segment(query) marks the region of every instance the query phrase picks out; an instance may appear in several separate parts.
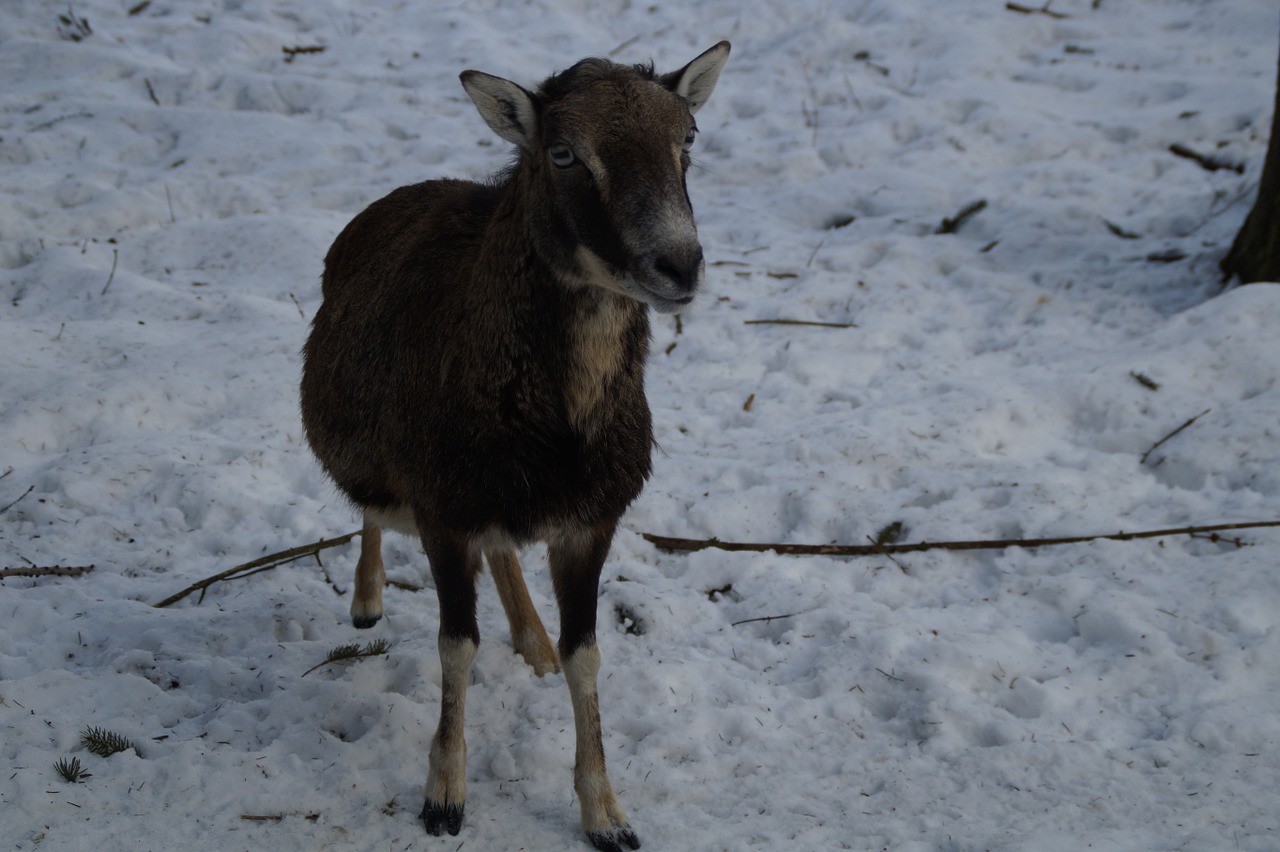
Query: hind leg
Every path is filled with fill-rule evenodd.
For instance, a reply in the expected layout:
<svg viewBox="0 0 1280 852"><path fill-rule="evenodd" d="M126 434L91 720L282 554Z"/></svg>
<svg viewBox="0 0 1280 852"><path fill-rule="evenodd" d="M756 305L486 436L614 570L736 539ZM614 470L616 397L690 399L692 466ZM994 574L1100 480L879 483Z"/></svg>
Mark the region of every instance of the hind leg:
<svg viewBox="0 0 1280 852"><path fill-rule="evenodd" d="M381 551L381 527L372 521L366 513L361 536L361 548L356 568L352 602L350 611L353 624L358 630L373 627L383 614L382 597L385 575Z"/></svg>
<svg viewBox="0 0 1280 852"><path fill-rule="evenodd" d="M515 552L511 550L486 551L485 555L490 567L501 602L507 616L515 649L534 670L537 676L560 671L559 659L542 622L529 596Z"/></svg>

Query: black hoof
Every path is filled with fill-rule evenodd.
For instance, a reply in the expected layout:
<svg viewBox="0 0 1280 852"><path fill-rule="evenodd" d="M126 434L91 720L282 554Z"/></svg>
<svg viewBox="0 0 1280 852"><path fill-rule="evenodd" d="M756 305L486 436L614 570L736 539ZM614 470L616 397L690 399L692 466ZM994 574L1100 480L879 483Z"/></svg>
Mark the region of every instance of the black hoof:
<svg viewBox="0 0 1280 852"><path fill-rule="evenodd" d="M361 616L352 618L353 626L358 629L367 629L375 626L382 616L376 615L374 616Z"/></svg>
<svg viewBox="0 0 1280 852"><path fill-rule="evenodd" d="M624 849L637 850L641 847L640 841L635 833L627 826L620 826L605 832L588 833L588 837L593 846L602 852L623 852Z"/></svg>
<svg viewBox="0 0 1280 852"><path fill-rule="evenodd" d="M447 829L448 834L454 836L458 835L462 827L464 812L464 804L441 804L426 800L420 816L425 826L427 833L433 836L442 836Z"/></svg>

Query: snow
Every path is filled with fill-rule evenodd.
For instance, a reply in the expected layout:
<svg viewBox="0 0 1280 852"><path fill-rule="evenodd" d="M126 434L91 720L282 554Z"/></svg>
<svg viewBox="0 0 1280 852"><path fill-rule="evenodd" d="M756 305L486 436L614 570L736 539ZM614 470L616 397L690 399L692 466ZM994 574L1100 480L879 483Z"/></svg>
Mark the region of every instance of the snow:
<svg viewBox="0 0 1280 852"><path fill-rule="evenodd" d="M1280 518L1280 284L1223 289L1217 266L1255 195L1274 95L1277 20L1271 0L1056 0L1049 15L954 0L620 2L481 0L463 3L225 0L80 1L72 9L93 31L77 42L53 4L9 4L0 40L0 566L96 566L83 577L4 578L0 598L0 836L14 849L586 849L572 792L573 720L562 676L535 677L514 653L491 580L482 580L480 646L467 706L469 801L462 837L428 838L417 819L439 697L435 594L414 541L387 538L391 586L384 622L358 633L347 618L356 544L209 589L162 610L151 605L202 578L265 554L351 531L358 523L304 446L297 411L299 360L328 243L355 213L393 187L437 176L482 177L507 159L456 81L471 67L530 83L589 54L676 67L724 37L734 52L700 123L692 194L709 263L706 294L680 318L656 317L648 386L661 449L652 481L623 521L601 587L602 707L612 777L646 849L1274 849L1280 846L1280 593L1270 530L1240 533L1247 546L1195 538L852 559L655 550L641 532L732 540L859 544L897 520L905 541L1074 535ZM389 640L389 654L303 673L341 643ZM129 736L137 750L97 758L79 744L89 725ZM533 601L555 625L544 551L524 558ZM1209 172L1169 152L1175 142L1244 168ZM53 764L74 755L93 776L68 785ZM977 200L988 203L951 235L934 231ZM848 324L848 328L745 323L770 318ZM1140 460L1159 439L1204 411L1202 418Z"/></svg>

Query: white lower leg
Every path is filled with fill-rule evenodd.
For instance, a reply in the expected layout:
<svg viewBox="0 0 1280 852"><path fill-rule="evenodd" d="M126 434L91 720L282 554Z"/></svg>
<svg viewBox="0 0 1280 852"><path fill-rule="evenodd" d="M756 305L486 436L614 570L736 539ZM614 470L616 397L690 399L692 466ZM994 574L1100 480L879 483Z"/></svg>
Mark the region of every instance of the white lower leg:
<svg viewBox="0 0 1280 852"><path fill-rule="evenodd" d="M574 773L575 790L580 801L583 828L598 846L601 838L614 838L635 848L639 845L615 796L606 770L598 705L597 680L601 657L595 643L578 648L562 663L573 706L576 734L576 755Z"/></svg>
<svg viewBox="0 0 1280 852"><path fill-rule="evenodd" d="M425 789L425 803L422 816L431 834L440 834L446 827L450 834L457 834L461 824L466 795L466 750L464 730L466 690L477 645L469 638L441 637L439 642L442 667L442 692L440 721L431 745L428 777Z"/></svg>

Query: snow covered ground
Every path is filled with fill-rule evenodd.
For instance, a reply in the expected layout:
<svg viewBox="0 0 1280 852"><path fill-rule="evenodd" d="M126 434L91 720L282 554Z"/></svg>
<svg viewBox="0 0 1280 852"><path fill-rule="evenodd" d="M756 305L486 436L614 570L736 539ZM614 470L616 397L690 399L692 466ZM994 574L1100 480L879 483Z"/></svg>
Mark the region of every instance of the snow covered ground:
<svg viewBox="0 0 1280 852"><path fill-rule="evenodd" d="M735 43L728 68L704 111L691 189L709 262L707 293L683 318L658 317L648 381L662 455L617 539L601 586L602 706L613 779L647 849L1272 850L1280 847L1280 596L1274 531L1242 533L1246 546L1189 538L851 560L655 550L640 532L753 541L860 543L898 521L905 541L1066 535L1280 518L1280 285L1221 290L1217 264L1253 200L1270 122L1279 21L1273 0L1053 0L1050 16L965 0L812 0L360 2L353 0L83 0L5 4L0 26L0 567L95 565L84 577L5 578L0 590L0 838L14 849L584 849L571 787L572 717L561 676L537 679L513 652L491 581L482 581L480 648L468 708L470 798L462 837L428 838L416 817L439 700L434 593L415 542L391 536L388 551L389 587L387 620L358 633L346 617L355 545L210 589L163 610L151 605L196 581L257 556L351 531L357 522L304 447L297 412L298 353L319 300L320 263L331 240L356 211L396 186L436 176L484 176L508 157L458 86L457 72L472 67L531 83L587 54L675 67L723 37ZM388 655L306 672L336 645L389 640ZM89 725L130 737L137 749L101 759L79 745ZM534 601L555 625L543 552L524 560ZM1168 150L1175 143L1244 168L1210 172ZM53 766L73 756L93 777L69 785ZM938 225L978 200L987 204L948 235ZM850 328L746 323L770 318L844 324ZM1206 409L1199 420L1142 459L1155 442Z"/></svg>

